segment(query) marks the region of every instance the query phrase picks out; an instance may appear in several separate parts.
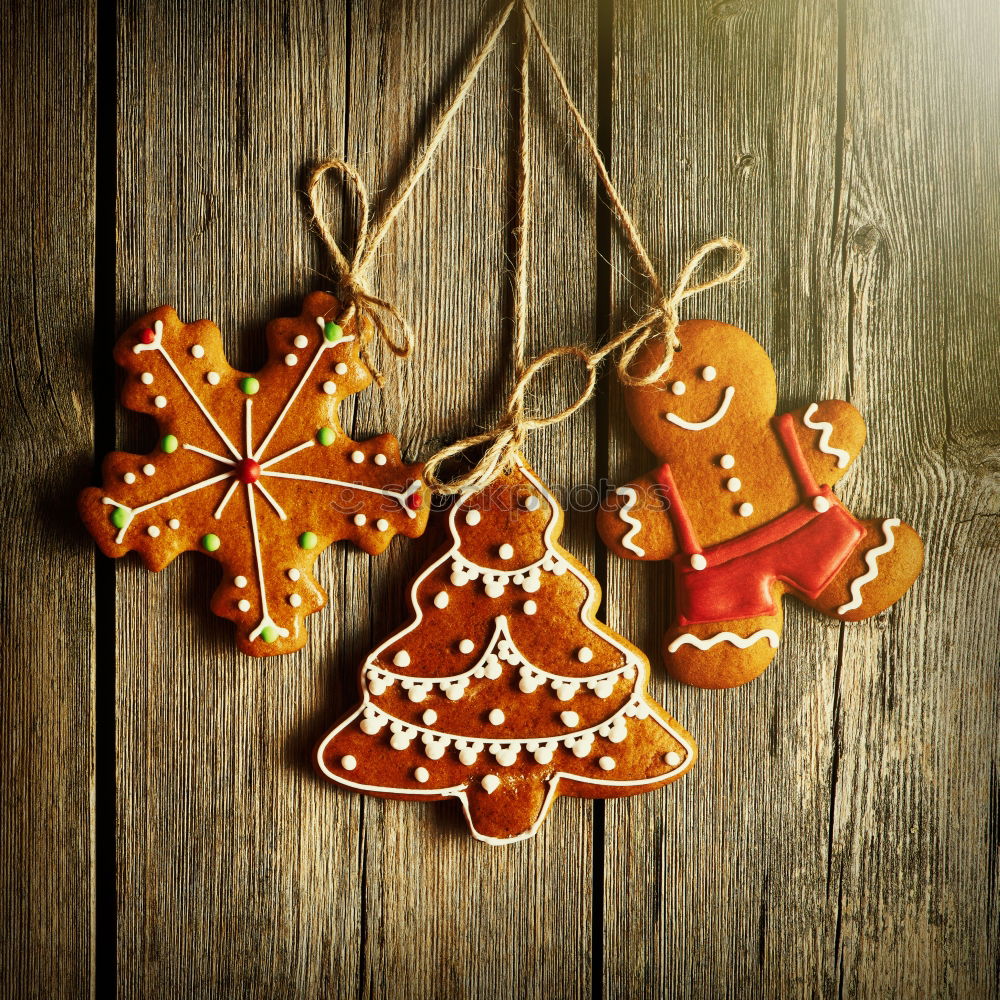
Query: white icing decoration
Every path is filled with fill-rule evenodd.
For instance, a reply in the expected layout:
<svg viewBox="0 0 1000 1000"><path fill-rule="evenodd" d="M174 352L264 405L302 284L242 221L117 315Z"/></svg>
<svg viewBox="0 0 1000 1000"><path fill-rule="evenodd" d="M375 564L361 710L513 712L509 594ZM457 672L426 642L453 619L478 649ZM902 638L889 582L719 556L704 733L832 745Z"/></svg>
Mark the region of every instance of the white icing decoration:
<svg viewBox="0 0 1000 1000"><path fill-rule="evenodd" d="M642 528L642 523L630 513L637 503L637 494L635 489L631 487L620 487L615 490L617 495L626 497L626 502L618 509L618 515L621 520L631 526L620 542L623 547L633 552L642 559L646 551L634 542L636 536Z"/></svg>
<svg viewBox="0 0 1000 1000"><path fill-rule="evenodd" d="M716 370L713 366L709 365L703 368L701 375L706 382L714 381L717 374Z"/></svg>
<svg viewBox="0 0 1000 1000"><path fill-rule="evenodd" d="M593 652L588 646L582 646L577 653L577 659L582 663L589 663L593 658Z"/></svg>
<svg viewBox="0 0 1000 1000"><path fill-rule="evenodd" d="M741 649L745 649L762 639L766 639L772 648L777 648L779 641L778 635L772 629L761 629L746 637L741 637L732 632L724 631L704 639L699 638L689 633L682 634L673 640L668 646L668 652L673 653L683 645L692 645L701 650L706 650L722 642L727 642Z"/></svg>
<svg viewBox="0 0 1000 1000"><path fill-rule="evenodd" d="M605 771L610 771L615 769L616 763L612 757L608 756L603 756L599 759L598 763L601 769Z"/></svg>
<svg viewBox="0 0 1000 1000"><path fill-rule="evenodd" d="M293 339L293 346L298 349L303 349L307 347L309 342L307 336L300 334Z"/></svg>
<svg viewBox="0 0 1000 1000"><path fill-rule="evenodd" d="M500 779L495 775L489 774L484 776L481 782L483 788L488 794L492 794L500 784Z"/></svg>
<svg viewBox="0 0 1000 1000"><path fill-rule="evenodd" d="M131 485L136 481L136 477L134 473L130 472L124 473L123 479L125 483Z"/></svg>
<svg viewBox="0 0 1000 1000"><path fill-rule="evenodd" d="M705 556L700 553L691 554L690 561L691 567L696 570L704 570L707 566L707 561Z"/></svg>
<svg viewBox="0 0 1000 1000"><path fill-rule="evenodd" d="M411 660L407 650L400 650L393 656L393 665L400 667L406 667L410 665Z"/></svg>
<svg viewBox="0 0 1000 1000"><path fill-rule="evenodd" d="M803 416L803 421L806 426L812 429L821 431L818 447L821 452L837 458L836 464L838 468L845 468L850 461L850 456L847 451L831 446L829 442L834 428L831 423L824 421L812 421L812 416L818 409L818 404L812 403L806 410Z"/></svg>
<svg viewBox="0 0 1000 1000"><path fill-rule="evenodd" d="M172 518L168 521L168 525L171 529L175 530L179 529L180 525L180 521L176 518Z"/></svg>
<svg viewBox="0 0 1000 1000"><path fill-rule="evenodd" d="M580 718L578 712L568 710L560 713L560 720L568 727L575 727L579 724Z"/></svg>
<svg viewBox="0 0 1000 1000"><path fill-rule="evenodd" d="M675 751L670 751L665 755L664 759L667 764L673 767L675 767L680 764L683 759L682 756Z"/></svg>
<svg viewBox="0 0 1000 1000"><path fill-rule="evenodd" d="M459 651L464 654L471 653L475 648L474 644L471 640L466 638L461 640L458 645Z"/></svg>
<svg viewBox="0 0 1000 1000"><path fill-rule="evenodd" d="M414 774L414 779L420 783L426 783L429 779L429 773L426 767L420 766L415 769Z"/></svg>
<svg viewBox="0 0 1000 1000"><path fill-rule="evenodd" d="M157 408L162 408L166 407L167 403L167 398L161 395L157 395L153 400L154 404Z"/></svg>
<svg viewBox="0 0 1000 1000"><path fill-rule="evenodd" d="M378 466L383 466L386 464L387 460L386 456L381 453L377 453L373 459L374 463Z"/></svg>
<svg viewBox="0 0 1000 1000"><path fill-rule="evenodd" d="M376 523L376 529L380 532L386 532L389 528L389 522L383 518L379 518Z"/></svg>
<svg viewBox="0 0 1000 1000"><path fill-rule="evenodd" d="M754 511L754 508L752 504L748 502L744 502L739 505L738 512L741 517L748 517L752 515Z"/></svg>
<svg viewBox="0 0 1000 1000"><path fill-rule="evenodd" d="M220 374L214 371L208 371L205 376L207 382L211 385L215 386L219 384L221 380Z"/></svg>
<svg viewBox="0 0 1000 1000"><path fill-rule="evenodd" d="M478 756L476 752L468 747L459 752L459 759L462 764L466 766L470 766L475 763Z"/></svg>
<svg viewBox="0 0 1000 1000"><path fill-rule="evenodd" d="M288 596L288 602L290 606L298 608L302 603L302 596L296 593L293 593Z"/></svg>
<svg viewBox="0 0 1000 1000"><path fill-rule="evenodd" d="M155 538L159 537L160 533L160 529L155 525L150 525L147 529L147 533L150 537Z"/></svg>
<svg viewBox="0 0 1000 1000"><path fill-rule="evenodd" d="M422 720L425 725L432 726L436 722L438 717L436 712L432 709L427 709L422 716Z"/></svg>
<svg viewBox="0 0 1000 1000"><path fill-rule="evenodd" d="M475 526L479 524L481 520L481 512L476 509L470 509L465 516L465 523L470 526Z"/></svg>
<svg viewBox="0 0 1000 1000"><path fill-rule="evenodd" d="M532 600L529 600L524 602L522 609L525 614L530 616L535 614L537 610L537 606L536 602Z"/></svg>
<svg viewBox="0 0 1000 1000"><path fill-rule="evenodd" d="M851 600L838 608L837 613L842 614L860 607L862 603L861 589L868 583L877 578L878 574L877 562L880 557L893 549L895 541L893 529L900 526L901 522L898 518L890 518L883 521L882 526L885 542L878 547L870 550L865 554L865 561L868 568L866 573L852 581L850 586Z"/></svg>
<svg viewBox="0 0 1000 1000"><path fill-rule="evenodd" d="M540 501L538 497L534 495L530 495L525 499L524 504L525 509L529 512L533 512L539 509L540 505Z"/></svg>
<svg viewBox="0 0 1000 1000"><path fill-rule="evenodd" d="M248 581L246 577L242 575L239 575L235 577L233 582L236 588L240 589L244 589L248 585Z"/></svg>
<svg viewBox="0 0 1000 1000"><path fill-rule="evenodd" d="M293 567L288 570L287 573L288 578L292 581L295 582L299 580L301 575L299 570Z"/></svg>
<svg viewBox="0 0 1000 1000"><path fill-rule="evenodd" d="M672 383L671 388L671 392L676 396L682 396L686 391L686 384L682 381L679 380Z"/></svg>
<svg viewBox="0 0 1000 1000"><path fill-rule="evenodd" d="M730 454L723 454L719 460L719 464L723 469L728 470L733 468L735 464L734 456Z"/></svg>
<svg viewBox="0 0 1000 1000"><path fill-rule="evenodd" d="M353 516L353 523L357 526L364 526L367 521L366 515L359 513Z"/></svg>
<svg viewBox="0 0 1000 1000"><path fill-rule="evenodd" d="M357 763L356 758L351 755L346 755L341 760L341 767L350 772L356 769Z"/></svg>
<svg viewBox="0 0 1000 1000"><path fill-rule="evenodd" d="M238 603L238 609L242 612L246 612L250 611L251 605L250 601L246 599L241 599Z"/></svg>
<svg viewBox="0 0 1000 1000"><path fill-rule="evenodd" d="M335 365L334 371L339 375L343 375L347 373L348 369L347 363L340 362ZM344 341L342 340L337 342L340 343Z"/></svg>
<svg viewBox="0 0 1000 1000"><path fill-rule="evenodd" d="M513 546L508 543L503 543L499 549L499 557L504 560L510 560L514 555L514 551Z"/></svg>
<svg viewBox="0 0 1000 1000"><path fill-rule="evenodd" d="M741 488L742 484L740 479L736 477L732 477L727 480L725 485L727 490L730 492L736 492Z"/></svg>
<svg viewBox="0 0 1000 1000"><path fill-rule="evenodd" d="M506 720L505 712L498 708L494 708L489 712L488 719L490 723L495 726L502 725Z"/></svg>
<svg viewBox="0 0 1000 1000"><path fill-rule="evenodd" d="M337 386L335 382L327 380L323 383L322 390L327 395L334 395L337 391Z"/></svg>
<svg viewBox="0 0 1000 1000"><path fill-rule="evenodd" d="M671 412L666 413L666 419L675 425L687 430L698 431L709 428L720 421L724 417L735 394L735 389L732 385L725 389L722 402L714 414L705 420L698 422L688 421Z"/></svg>
<svg viewBox="0 0 1000 1000"><path fill-rule="evenodd" d="M194 358L199 359L203 358L205 354L204 348L199 344L194 344L190 349L190 353Z"/></svg>
<svg viewBox="0 0 1000 1000"><path fill-rule="evenodd" d="M357 450L352 452L350 457L352 462L356 464L361 464L364 460L365 456L361 451Z"/></svg>
<svg viewBox="0 0 1000 1000"><path fill-rule="evenodd" d="M285 355L283 360L286 366L293 367L298 364L298 357L295 353L290 353Z"/></svg>
<svg viewBox="0 0 1000 1000"><path fill-rule="evenodd" d="M144 372L140 375L140 379L143 384L148 385L152 384L154 380L154 376L149 372Z"/></svg>
<svg viewBox="0 0 1000 1000"><path fill-rule="evenodd" d="M537 763L544 765L551 763L553 758L553 751L547 747L542 747L534 752L534 757Z"/></svg>
<svg viewBox="0 0 1000 1000"><path fill-rule="evenodd" d="M435 596L433 602L438 609L443 609L449 605L449 594L445 591L439 591Z"/></svg>
<svg viewBox="0 0 1000 1000"><path fill-rule="evenodd" d="M824 513L830 509L830 503L827 498L821 495L819 495L813 498L813 503L812 503L814 510L818 513Z"/></svg>
<svg viewBox="0 0 1000 1000"><path fill-rule="evenodd" d="M484 589L487 596L494 599L503 595L504 591L504 587L501 583L494 581L486 582Z"/></svg>

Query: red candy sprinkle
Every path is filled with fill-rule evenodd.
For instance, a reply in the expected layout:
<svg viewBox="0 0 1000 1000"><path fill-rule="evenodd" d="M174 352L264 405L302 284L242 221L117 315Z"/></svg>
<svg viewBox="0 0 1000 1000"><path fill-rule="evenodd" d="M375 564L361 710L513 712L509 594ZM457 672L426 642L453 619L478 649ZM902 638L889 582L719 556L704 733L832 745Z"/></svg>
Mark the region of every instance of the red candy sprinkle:
<svg viewBox="0 0 1000 1000"><path fill-rule="evenodd" d="M409 496L406 501L408 506L411 510L419 510L423 504L423 495L419 492L415 492Z"/></svg>
<svg viewBox="0 0 1000 1000"><path fill-rule="evenodd" d="M236 464L236 476L244 484L253 484L259 480L261 473L261 468L258 462L249 458L245 458Z"/></svg>
<svg viewBox="0 0 1000 1000"><path fill-rule="evenodd" d="M155 339L154 331L150 328L146 328L140 332L140 339L144 344L148 345L153 343Z"/></svg>

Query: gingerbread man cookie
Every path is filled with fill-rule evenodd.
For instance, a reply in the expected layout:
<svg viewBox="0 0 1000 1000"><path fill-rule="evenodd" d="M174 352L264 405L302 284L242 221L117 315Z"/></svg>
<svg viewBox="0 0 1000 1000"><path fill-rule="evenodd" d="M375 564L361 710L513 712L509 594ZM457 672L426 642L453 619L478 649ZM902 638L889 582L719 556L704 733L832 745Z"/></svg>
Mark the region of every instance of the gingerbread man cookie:
<svg viewBox="0 0 1000 1000"><path fill-rule="evenodd" d="M676 615L662 647L667 668L677 679L705 688L735 687L759 675L775 656L782 629L781 595L789 592L826 615L850 622L867 618L894 604L911 585L922 567L923 545L913 528L894 517L860 520L829 489L845 472L864 444L865 426L859 413L848 403L829 399L777 417L775 372L764 349L744 331L722 323L700 320L682 323L677 332L681 347L661 382L625 389L627 411L640 436L661 462L655 470L615 491L598 517L598 528L608 547L626 558L673 561ZM637 370L650 371L662 357L662 344L650 344L637 357Z"/></svg>
<svg viewBox="0 0 1000 1000"><path fill-rule="evenodd" d="M562 510L520 457L512 471L478 493L464 495L448 512L450 543L417 577L411 588L412 620L368 655L361 672L362 703L325 737L316 752L320 772L340 785L383 797L422 800L459 799L474 837L495 845L533 836L557 795L597 798L628 796L664 785L685 773L696 760L695 742L645 691L649 663L639 650L592 617L601 599L597 582L587 570L555 542L562 525Z"/></svg>
<svg viewBox="0 0 1000 1000"><path fill-rule="evenodd" d="M159 426L159 444L145 456L114 452L103 463L103 487L84 490L78 502L83 519L104 553L115 558L135 550L151 570L161 570L183 551L200 550L222 564L223 577L211 603L214 613L236 623L238 648L256 657L293 651L306 643L304 617L322 608L326 596L310 572L317 555L334 540L348 539L372 555L383 551L397 532L414 538L424 530L430 506L418 467L401 464L398 442L387 434L359 444L346 436L338 417L340 400L369 386L371 375L359 357L355 318L343 330L334 320L342 311L334 296L319 292L308 295L299 317L276 319L266 329L269 352L267 364L253 375L232 369L226 361L218 328L206 319L185 325L170 307L161 307L138 321L119 339L113 356L127 374L121 400L128 409L152 415Z"/></svg>

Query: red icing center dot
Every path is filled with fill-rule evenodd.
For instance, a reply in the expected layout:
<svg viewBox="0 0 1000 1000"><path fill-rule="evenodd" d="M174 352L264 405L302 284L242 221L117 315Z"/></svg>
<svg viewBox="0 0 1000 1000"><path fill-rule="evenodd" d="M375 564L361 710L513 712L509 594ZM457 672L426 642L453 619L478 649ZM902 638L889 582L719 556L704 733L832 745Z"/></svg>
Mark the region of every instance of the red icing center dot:
<svg viewBox="0 0 1000 1000"><path fill-rule="evenodd" d="M409 496L406 501L409 508L413 510L418 510L422 507L423 501L423 495L419 492L415 492Z"/></svg>
<svg viewBox="0 0 1000 1000"><path fill-rule="evenodd" d="M140 337L142 343L148 345L153 343L155 339L154 331L150 328L146 328L140 332Z"/></svg>
<svg viewBox="0 0 1000 1000"><path fill-rule="evenodd" d="M245 458L236 464L235 471L237 477L243 484L253 484L259 480L261 473L261 468L258 462L250 458Z"/></svg>

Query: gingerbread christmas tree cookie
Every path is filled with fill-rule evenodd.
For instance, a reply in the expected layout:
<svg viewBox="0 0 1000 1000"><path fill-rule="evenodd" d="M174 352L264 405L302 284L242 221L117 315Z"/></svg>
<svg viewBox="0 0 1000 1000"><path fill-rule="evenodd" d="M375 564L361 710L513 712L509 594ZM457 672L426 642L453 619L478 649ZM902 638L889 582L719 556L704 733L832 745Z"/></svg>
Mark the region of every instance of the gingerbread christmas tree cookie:
<svg viewBox="0 0 1000 1000"><path fill-rule="evenodd" d="M748 333L726 324L700 320L681 323L677 335L682 346L661 382L625 389L626 406L634 426L660 463L652 472L618 489L598 518L598 528L608 546L626 558L673 561L675 586L675 620L664 640L664 661L674 677L705 688L738 686L761 673L774 657L782 630L782 595L789 592L826 615L845 621L859 621L888 608L906 592L921 570L923 546L915 530L895 517L856 518L831 490L860 452L866 430L860 414L849 403L828 399L776 417L776 381L769 357ZM661 341L646 346L636 360L639 371L653 371L664 355Z"/></svg>
<svg viewBox="0 0 1000 1000"><path fill-rule="evenodd" d="M342 329L335 321L342 309L335 297L319 291L308 296L298 317L277 319L267 326L268 362L254 374L235 371L226 361L218 328L206 319L185 325L170 307L162 307L139 320L119 339L113 356L127 374L122 399L126 408L152 416L158 424L158 445L146 456L114 452L103 461L103 487L84 490L79 505L83 519L104 553L114 558L136 550L150 569L161 570L183 551L199 550L220 563L224 574L212 601L213 612L237 624L237 643L244 652L258 656L294 651L306 643L305 617L324 606L325 594L310 572L317 555L332 542L346 538L372 555L383 551L397 532L414 538L425 529L429 505L419 466L402 464L397 440L387 434L359 444L346 436L338 417L340 400L369 386L371 375L359 358L355 318Z"/></svg>
<svg viewBox="0 0 1000 1000"><path fill-rule="evenodd" d="M594 576L555 542L562 527L562 510L537 477L520 458L512 471L478 493L464 495L448 513L450 544L416 577L411 589L412 621L369 654L361 670L362 703L323 739L316 756L321 773L345 787L385 797L419 800L459 799L474 836L490 843L513 842L535 834L557 795L597 798L623 797L652 789L677 779L691 767L697 754L693 739L645 691L649 664L640 651L593 617L601 595Z"/></svg>

